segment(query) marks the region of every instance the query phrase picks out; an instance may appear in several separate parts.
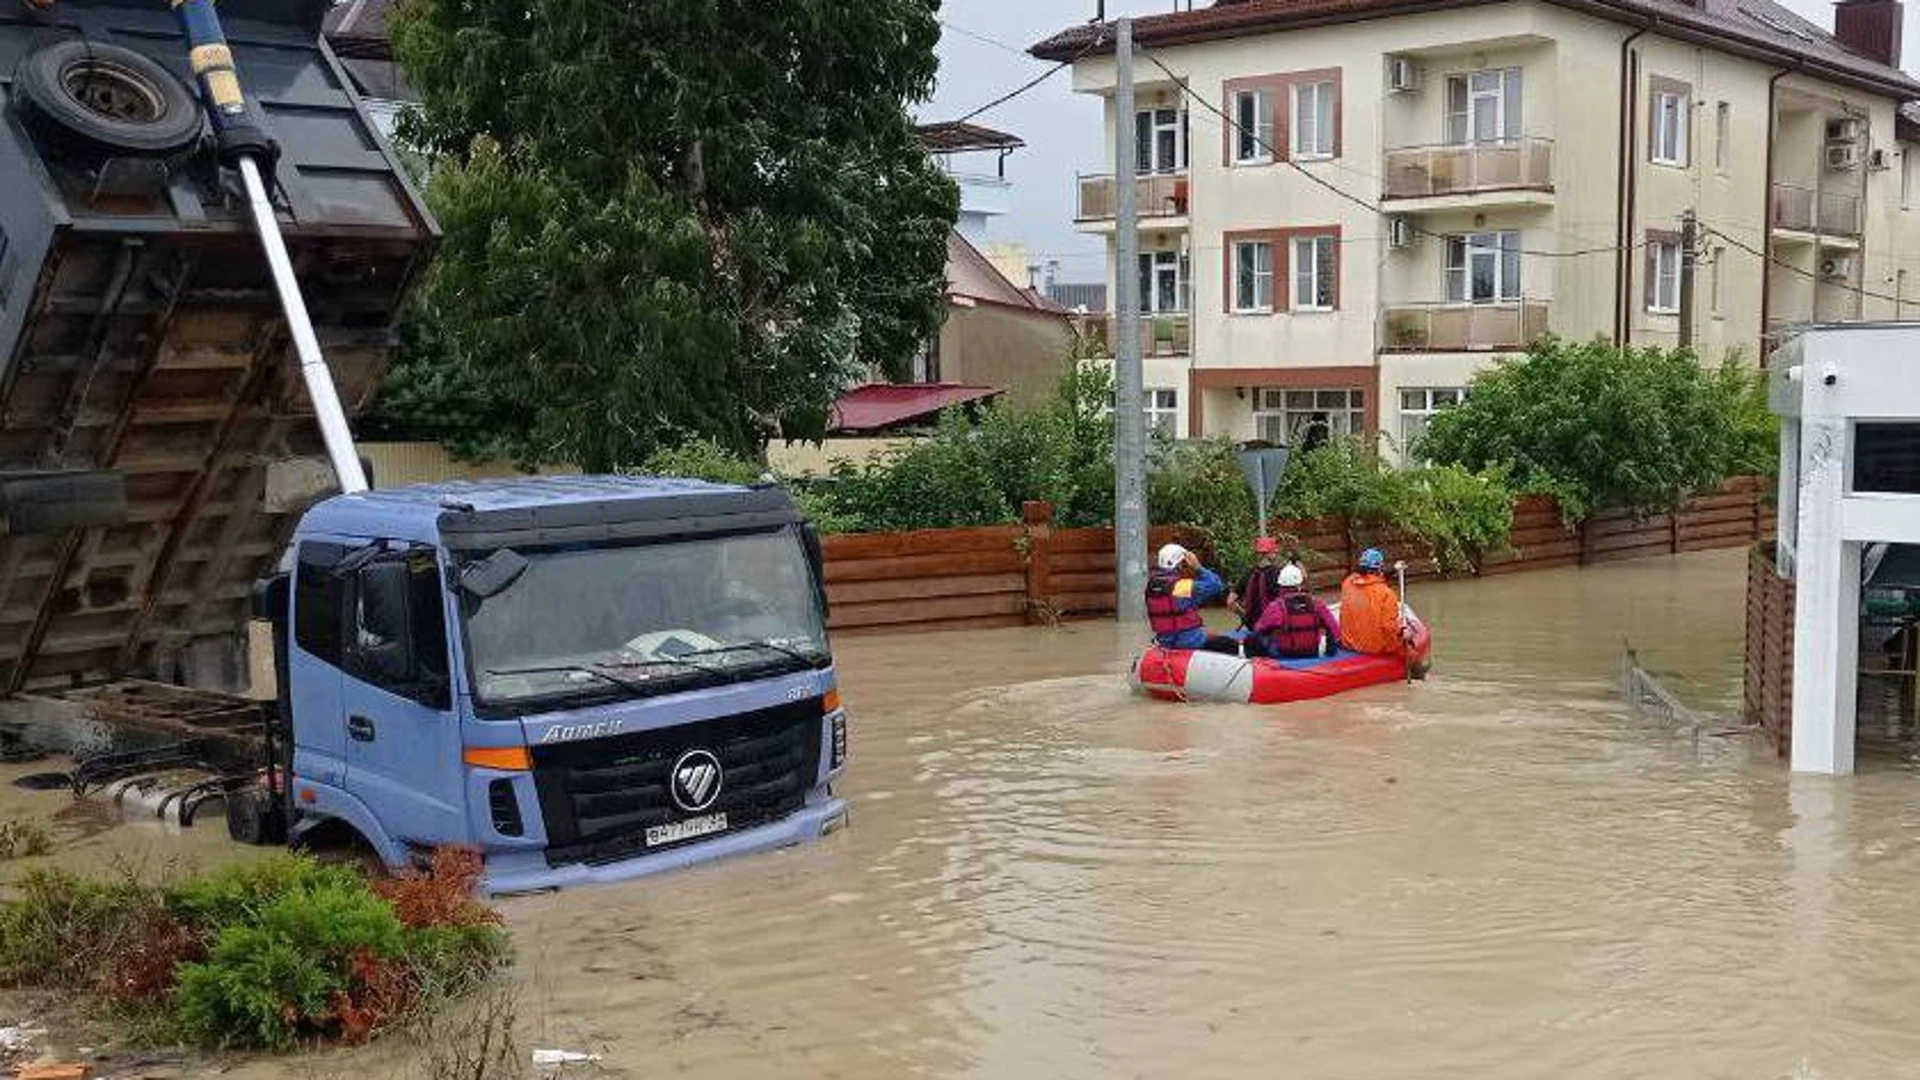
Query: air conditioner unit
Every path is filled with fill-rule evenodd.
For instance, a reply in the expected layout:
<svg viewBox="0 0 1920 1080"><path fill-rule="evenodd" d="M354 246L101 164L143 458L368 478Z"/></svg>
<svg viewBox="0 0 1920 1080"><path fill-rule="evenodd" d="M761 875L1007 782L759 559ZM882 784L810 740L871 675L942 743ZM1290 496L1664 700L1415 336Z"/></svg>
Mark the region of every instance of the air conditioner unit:
<svg viewBox="0 0 1920 1080"><path fill-rule="evenodd" d="M1826 164L1830 170L1850 170L1858 167L1861 163L1862 155L1858 145L1850 142L1835 142L1828 145L1826 149Z"/></svg>
<svg viewBox="0 0 1920 1080"><path fill-rule="evenodd" d="M1829 142L1857 142L1863 133L1863 124L1859 119L1849 117L1829 120L1826 125L1826 136Z"/></svg>
<svg viewBox="0 0 1920 1080"><path fill-rule="evenodd" d="M1387 59L1387 80L1389 90L1395 92L1410 92L1418 89L1418 68L1410 57L1394 56Z"/></svg>
<svg viewBox="0 0 1920 1080"><path fill-rule="evenodd" d="M1873 148L1868 155L1868 162L1869 168L1875 171L1884 171L1890 168L1891 164L1889 152L1883 148Z"/></svg>
<svg viewBox="0 0 1920 1080"><path fill-rule="evenodd" d="M1822 259L1819 266L1820 276L1824 278L1845 280L1851 278L1853 267L1853 258L1849 256L1833 256Z"/></svg>
<svg viewBox="0 0 1920 1080"><path fill-rule="evenodd" d="M1388 218L1388 238L1390 247L1396 249L1405 249L1413 247L1419 235L1409 218L1395 215Z"/></svg>

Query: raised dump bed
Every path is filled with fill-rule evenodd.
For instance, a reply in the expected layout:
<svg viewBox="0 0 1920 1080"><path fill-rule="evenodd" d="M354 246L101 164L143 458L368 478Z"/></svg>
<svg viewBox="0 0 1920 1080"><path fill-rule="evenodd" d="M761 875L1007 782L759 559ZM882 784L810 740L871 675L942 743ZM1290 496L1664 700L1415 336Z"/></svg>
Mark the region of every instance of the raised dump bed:
<svg viewBox="0 0 1920 1080"><path fill-rule="evenodd" d="M277 298L234 173L218 164L188 71L186 45L165 0L57 0L44 11L19 2L0 5L0 345L0 696L70 689L130 676L219 690L243 686L250 586L276 563L299 510L334 488ZM350 413L367 403L386 364L400 303L437 234L431 219L319 33L329 0L223 0L219 9L256 121L279 143L272 190L292 258L342 399Z"/></svg>

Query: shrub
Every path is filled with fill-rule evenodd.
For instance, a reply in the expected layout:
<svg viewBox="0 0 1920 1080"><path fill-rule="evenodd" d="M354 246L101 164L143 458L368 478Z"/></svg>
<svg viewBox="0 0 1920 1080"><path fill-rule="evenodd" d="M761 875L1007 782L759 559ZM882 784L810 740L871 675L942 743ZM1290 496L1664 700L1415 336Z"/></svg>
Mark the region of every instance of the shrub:
<svg viewBox="0 0 1920 1080"><path fill-rule="evenodd" d="M1213 549L1214 568L1234 579L1253 566L1252 544L1256 511L1253 495L1238 464L1234 444L1223 440L1157 445L1150 463L1148 482L1149 515L1153 524L1189 526L1201 532Z"/></svg>
<svg viewBox="0 0 1920 1080"><path fill-rule="evenodd" d="M102 882L85 879L64 871L44 870L28 874L16 887L17 898L0 909L0 983L71 990L94 989L101 972L109 970L116 958L136 948L141 928L161 907L157 892L127 879Z"/></svg>
<svg viewBox="0 0 1920 1080"><path fill-rule="evenodd" d="M1544 338L1524 355L1475 376L1466 401L1435 416L1417 449L1428 459L1477 471L1504 467L1524 491L1555 494L1570 522L1609 506L1650 514L1674 509L1693 492L1713 488L1728 476L1763 466L1772 420L1756 410L1758 378L1732 357L1715 371L1703 368L1689 351L1654 348L1620 349L1598 340L1584 345Z"/></svg>
<svg viewBox="0 0 1920 1080"><path fill-rule="evenodd" d="M759 482L768 476L765 466L732 453L713 440L698 439L669 449L657 451L645 459L636 471L641 474L704 480L717 483L745 485Z"/></svg>

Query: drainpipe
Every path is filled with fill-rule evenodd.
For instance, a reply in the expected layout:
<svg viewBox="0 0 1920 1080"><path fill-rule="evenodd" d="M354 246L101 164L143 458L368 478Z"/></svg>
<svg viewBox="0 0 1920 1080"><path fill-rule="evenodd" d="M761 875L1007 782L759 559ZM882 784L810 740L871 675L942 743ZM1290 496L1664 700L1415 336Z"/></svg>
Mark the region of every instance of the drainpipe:
<svg viewBox="0 0 1920 1080"><path fill-rule="evenodd" d="M1796 64L1794 68L1783 68L1770 77L1768 84L1768 119L1765 149L1763 234L1761 244L1765 257L1762 264L1762 291L1758 340L1760 344L1759 366L1765 368L1769 359L1767 338L1771 306L1771 283L1774 272L1773 251L1773 196L1775 174L1774 149L1778 126L1777 87L1779 80L1799 69L1803 64Z"/></svg>
<svg viewBox="0 0 1920 1080"><path fill-rule="evenodd" d="M1632 165L1637 125L1636 95L1638 79L1638 55L1630 51L1632 44L1655 26L1657 20L1650 21L1626 37L1620 45L1620 140L1618 148L1616 206L1616 237L1613 327L1613 340L1616 346L1626 344L1626 294L1631 288L1630 228L1632 217Z"/></svg>

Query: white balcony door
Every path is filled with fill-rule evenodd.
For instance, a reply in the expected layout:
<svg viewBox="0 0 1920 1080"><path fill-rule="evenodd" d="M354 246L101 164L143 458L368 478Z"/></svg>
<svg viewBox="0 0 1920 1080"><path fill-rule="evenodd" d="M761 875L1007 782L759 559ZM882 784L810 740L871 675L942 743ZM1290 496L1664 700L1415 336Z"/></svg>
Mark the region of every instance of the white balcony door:
<svg viewBox="0 0 1920 1080"><path fill-rule="evenodd" d="M1521 294L1520 232L1500 231L1449 236L1446 241L1445 287L1449 302L1493 303L1520 299Z"/></svg>
<svg viewBox="0 0 1920 1080"><path fill-rule="evenodd" d="M1136 115L1136 168L1142 174L1166 174L1185 170L1187 163L1188 115L1185 109L1159 108L1139 111Z"/></svg>
<svg viewBox="0 0 1920 1080"><path fill-rule="evenodd" d="M1143 312L1156 313L1184 312L1188 310L1188 259L1178 252L1169 250L1139 252L1140 307Z"/></svg>
<svg viewBox="0 0 1920 1080"><path fill-rule="evenodd" d="M1522 74L1520 68L1482 71L1449 77L1447 91L1447 141L1451 144L1510 141L1521 137Z"/></svg>

